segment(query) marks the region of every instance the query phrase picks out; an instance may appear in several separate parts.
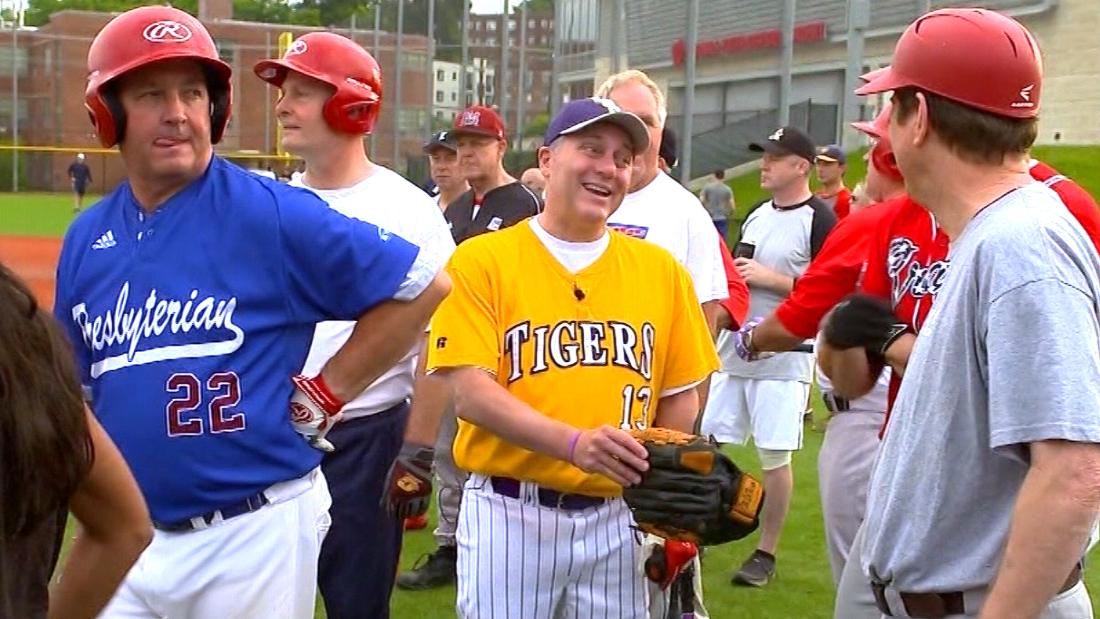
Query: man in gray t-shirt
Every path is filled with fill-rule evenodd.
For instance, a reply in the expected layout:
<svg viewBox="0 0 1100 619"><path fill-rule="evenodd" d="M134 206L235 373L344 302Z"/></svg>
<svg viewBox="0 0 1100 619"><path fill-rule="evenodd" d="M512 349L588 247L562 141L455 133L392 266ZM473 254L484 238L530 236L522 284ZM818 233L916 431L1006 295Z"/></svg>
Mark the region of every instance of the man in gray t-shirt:
<svg viewBox="0 0 1100 619"><path fill-rule="evenodd" d="M713 174L714 180L705 185L700 194L700 199L722 238L727 240L728 228L728 220L733 214L735 210L735 204L732 191L724 181L724 170L718 169Z"/></svg>
<svg viewBox="0 0 1100 619"><path fill-rule="evenodd" d="M824 326L826 342L837 348L863 347L869 360L886 361L905 373L869 488L867 516L853 553L858 556L880 614L897 616L1072 619L1092 616L1091 604L1080 577L1080 563L1100 507L1100 258L1083 230L1048 188L1031 180L1021 162L1035 137L1043 67L1033 38L1021 24L1000 14L976 9L947 9L928 13L902 35L893 60L905 74L886 69L872 75L859 94L893 91L890 137L911 197L928 208L952 241L948 271L906 364L897 362L903 324L867 297L854 296L839 304ZM836 608L841 612L850 593L842 581ZM994 87L966 77L986 75Z"/></svg>

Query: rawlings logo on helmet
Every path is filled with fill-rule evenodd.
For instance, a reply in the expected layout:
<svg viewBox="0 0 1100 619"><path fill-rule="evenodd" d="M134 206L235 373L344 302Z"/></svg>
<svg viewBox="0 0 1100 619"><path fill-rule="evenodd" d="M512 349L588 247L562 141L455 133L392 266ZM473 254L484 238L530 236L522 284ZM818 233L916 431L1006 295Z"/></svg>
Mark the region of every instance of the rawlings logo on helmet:
<svg viewBox="0 0 1100 619"><path fill-rule="evenodd" d="M346 77L345 80L347 83L367 91L373 92L373 88L367 83L353 77Z"/></svg>
<svg viewBox="0 0 1100 619"><path fill-rule="evenodd" d="M300 39L296 39L288 49L285 55L286 57L303 54L308 50L308 46L306 42Z"/></svg>
<svg viewBox="0 0 1100 619"><path fill-rule="evenodd" d="M185 25L179 22L168 20L161 20L150 24L144 29L142 34L143 38L151 42L158 43L179 43L187 41L192 38L192 31Z"/></svg>

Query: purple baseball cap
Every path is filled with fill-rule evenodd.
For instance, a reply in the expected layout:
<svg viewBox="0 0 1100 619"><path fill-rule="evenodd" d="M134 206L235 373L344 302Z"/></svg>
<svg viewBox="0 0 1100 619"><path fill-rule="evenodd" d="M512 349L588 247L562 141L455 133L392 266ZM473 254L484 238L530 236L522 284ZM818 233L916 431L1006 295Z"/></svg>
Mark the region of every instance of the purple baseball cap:
<svg viewBox="0 0 1100 619"><path fill-rule="evenodd" d="M562 136L572 134L599 123L611 123L623 129L631 138L635 154L645 151L649 146L649 133L644 123L634 114L624 111L609 99L596 97L573 100L565 104L550 123L544 137L544 146L548 146Z"/></svg>

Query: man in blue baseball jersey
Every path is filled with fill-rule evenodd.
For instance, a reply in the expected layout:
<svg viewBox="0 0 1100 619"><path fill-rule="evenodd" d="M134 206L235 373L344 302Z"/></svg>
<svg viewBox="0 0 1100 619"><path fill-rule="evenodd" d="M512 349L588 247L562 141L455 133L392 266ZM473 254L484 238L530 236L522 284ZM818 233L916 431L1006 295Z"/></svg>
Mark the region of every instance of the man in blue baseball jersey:
<svg viewBox="0 0 1100 619"><path fill-rule="evenodd" d="M263 60L254 67L257 76L281 89L275 112L282 129L282 145L287 151L305 160L305 176L291 183L311 190L339 212L386 228L419 245L423 264L440 272L456 246L441 211L421 189L367 157L362 136L372 132L381 107L383 86L379 65L365 49L341 35L314 31L296 39L282 58ZM411 408L431 403L414 391L417 354L423 340L388 371L344 407L341 421L328 436L336 450L325 455L321 467L330 486L332 525L320 554L319 585L329 619L384 619L389 616L389 602L400 554L403 515L427 510L431 486L432 444L401 444ZM351 336L353 322L328 321L318 324L303 373L315 373ZM387 472L399 459L402 474L395 480L410 493L397 509L387 509L382 500Z"/></svg>
<svg viewBox="0 0 1100 619"><path fill-rule="evenodd" d="M144 7L125 12L108 23L91 44L86 104L104 147L118 145L130 179L80 216L67 232L58 269L55 313L69 333L94 411L129 463L148 503L156 530L154 539L104 613L104 617L313 617L318 551L328 527L328 490L318 465L342 406L406 354L450 285L425 264L417 247L390 232L339 214L309 192L255 176L213 155L212 148L224 131L230 112L230 74L204 27L191 16L170 7ZM326 319L357 320L351 339L313 377L294 376L303 366L316 322Z"/></svg>

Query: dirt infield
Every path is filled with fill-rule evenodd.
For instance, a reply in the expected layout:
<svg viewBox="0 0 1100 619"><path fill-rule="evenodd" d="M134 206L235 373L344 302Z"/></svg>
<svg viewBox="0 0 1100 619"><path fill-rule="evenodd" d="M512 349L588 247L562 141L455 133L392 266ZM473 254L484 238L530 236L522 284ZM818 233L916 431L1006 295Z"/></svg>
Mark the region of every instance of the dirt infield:
<svg viewBox="0 0 1100 619"><path fill-rule="evenodd" d="M13 236L0 235L0 261L27 282L42 305L52 309L54 297L54 282L56 267L62 243L61 238Z"/></svg>

